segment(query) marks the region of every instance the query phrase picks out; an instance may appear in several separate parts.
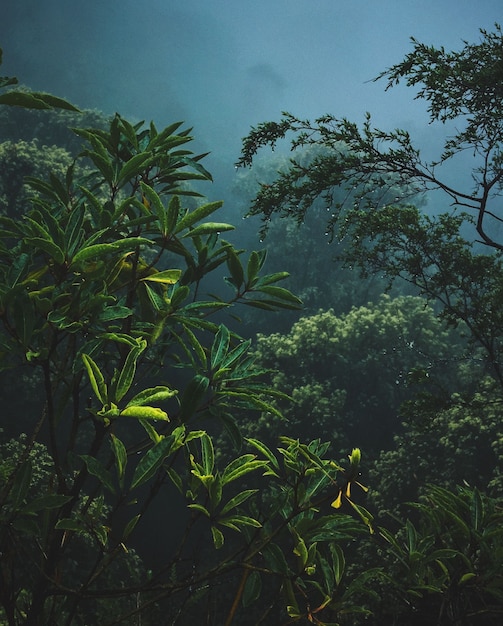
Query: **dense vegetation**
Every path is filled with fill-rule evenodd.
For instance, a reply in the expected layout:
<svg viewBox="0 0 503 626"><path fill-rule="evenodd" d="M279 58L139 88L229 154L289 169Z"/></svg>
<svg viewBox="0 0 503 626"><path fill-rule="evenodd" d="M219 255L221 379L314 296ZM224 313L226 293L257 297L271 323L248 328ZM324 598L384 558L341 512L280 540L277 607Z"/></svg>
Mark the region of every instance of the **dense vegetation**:
<svg viewBox="0 0 503 626"><path fill-rule="evenodd" d="M428 102L432 123L457 123L436 163L423 162L407 131L384 131L326 115L312 123L289 114L253 129L244 141L240 166L251 166L258 150L292 135L293 158L275 157L277 175L270 177L271 166L253 165L254 178L268 172L255 195L246 173L238 178L237 193L251 201L251 214L264 217L263 248L246 254L232 225L216 218L223 202L205 199L202 185L211 179L203 157L190 151L191 133L179 122L163 128L79 110L59 98L16 87L16 79L1 78L0 151L0 350L4 412L0 445L0 624L189 624L462 625L499 624L503 614L503 472L502 253L498 207L503 177L503 36L499 27L455 53L413 42L413 52L380 76L390 86L403 80ZM459 188L441 178L443 167L470 149L474 165ZM433 188L447 195L447 209L430 211L422 193ZM236 311L247 321L240 334Z"/></svg>

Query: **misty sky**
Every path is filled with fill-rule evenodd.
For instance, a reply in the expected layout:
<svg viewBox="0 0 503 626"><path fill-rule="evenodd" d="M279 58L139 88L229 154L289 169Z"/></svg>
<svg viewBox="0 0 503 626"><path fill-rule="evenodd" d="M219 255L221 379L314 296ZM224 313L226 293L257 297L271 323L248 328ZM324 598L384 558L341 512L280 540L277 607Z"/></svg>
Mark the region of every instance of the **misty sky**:
<svg viewBox="0 0 503 626"><path fill-rule="evenodd" d="M0 45L4 50L3 75L15 75L28 86L62 95L83 107L99 108L109 113L117 111L130 119L154 119L159 126L183 119L193 128L200 145L221 162L233 163L239 155L240 141L253 123L278 118L283 109L305 118L330 113L360 122L366 110L373 112L377 124L388 127L424 128L424 105L413 101L410 90L401 88L384 93L384 83L367 82L384 69L397 62L411 49L410 37L450 49L462 48L462 40L477 41L479 28L492 29L495 22L503 22L503 3L497 0L290 0L4 0L0 21Z"/></svg>

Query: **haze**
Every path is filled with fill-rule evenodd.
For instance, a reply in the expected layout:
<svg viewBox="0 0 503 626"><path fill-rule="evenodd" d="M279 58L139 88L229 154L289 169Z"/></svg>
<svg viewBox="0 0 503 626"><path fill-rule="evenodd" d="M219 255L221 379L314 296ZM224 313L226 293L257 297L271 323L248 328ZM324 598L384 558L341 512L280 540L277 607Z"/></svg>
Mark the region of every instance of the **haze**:
<svg viewBox="0 0 503 626"><path fill-rule="evenodd" d="M304 117L314 117L328 112L361 121L366 110L372 111L376 123L393 127L422 125L425 118L424 105L412 101L410 90L400 88L384 93L384 84L369 82L382 70L399 61L410 49L410 36L437 46L459 49L463 40L477 41L479 28L490 28L503 17L501 0L458 0L392 1L284 0L241 2L234 0L104 0L89 0L84 3L73 0L10 0L0 24L0 44L4 50L3 75L15 75L32 88L54 92L83 107L98 108L110 113L117 111L131 119L154 119L159 126L182 119L192 126L200 148L212 151L212 163L231 167L238 156L241 138L258 122L278 118L283 109Z"/></svg>

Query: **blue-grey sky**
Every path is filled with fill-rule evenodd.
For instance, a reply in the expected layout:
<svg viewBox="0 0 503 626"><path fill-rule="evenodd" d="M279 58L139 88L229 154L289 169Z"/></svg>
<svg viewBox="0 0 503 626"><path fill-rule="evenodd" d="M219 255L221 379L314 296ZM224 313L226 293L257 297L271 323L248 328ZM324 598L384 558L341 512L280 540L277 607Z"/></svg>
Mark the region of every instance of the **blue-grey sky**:
<svg viewBox="0 0 503 626"><path fill-rule="evenodd" d="M28 0L5 0L0 21L0 44L4 49L3 75L16 75L28 85L65 96L81 106L101 108L108 113L119 112L134 119L154 119L159 126L181 118L192 126L200 144L221 161L236 161L241 139L253 123L278 118L283 109L305 118L330 113L361 121L366 110L372 112L377 123L389 127L405 126L411 128L424 126L424 105L413 101L411 91L401 87L385 93L383 83L368 82L382 70L399 61L411 48L410 37L450 49L461 49L463 40L477 41L480 28L491 29L495 22L503 22L503 5L501 0L271 0Z"/></svg>

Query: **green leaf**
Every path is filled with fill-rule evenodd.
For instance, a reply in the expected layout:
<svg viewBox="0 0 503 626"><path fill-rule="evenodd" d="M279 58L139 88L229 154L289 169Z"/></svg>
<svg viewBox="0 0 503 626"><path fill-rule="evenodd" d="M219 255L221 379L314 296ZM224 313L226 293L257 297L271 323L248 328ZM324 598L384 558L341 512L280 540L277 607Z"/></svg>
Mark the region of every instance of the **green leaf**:
<svg viewBox="0 0 503 626"><path fill-rule="evenodd" d="M141 515L137 514L139 515L134 516L126 525L123 532L123 538L124 540L128 539L131 534L135 528L141 518Z"/></svg>
<svg viewBox="0 0 503 626"><path fill-rule="evenodd" d="M329 546L331 551L333 567L334 578L337 585L339 585L342 579L345 569L345 559L344 554L341 547L335 542L331 542Z"/></svg>
<svg viewBox="0 0 503 626"><path fill-rule="evenodd" d="M176 225L175 232L177 234L196 223L218 210L223 204L222 200L201 205L193 211L186 214Z"/></svg>
<svg viewBox="0 0 503 626"><path fill-rule="evenodd" d="M113 493L115 492L115 490L112 477L110 473L95 457L88 455L80 455L80 458L85 462L88 472L99 479L99 480L107 489Z"/></svg>
<svg viewBox="0 0 503 626"><path fill-rule="evenodd" d="M154 162L159 157L153 156L151 152L143 152L134 156L123 165L117 177L117 185L120 187L144 172L146 168Z"/></svg>
<svg viewBox="0 0 503 626"><path fill-rule="evenodd" d="M137 345L131 349L127 356L123 367L119 375L115 392L115 401L119 402L129 390L134 378L136 370L136 364L139 357L147 346L147 342L144 340L139 340Z"/></svg>
<svg viewBox="0 0 503 626"><path fill-rule="evenodd" d="M215 336L211 350L211 358L210 365L212 370L214 370L221 367L222 362L227 353L230 341L230 332L226 326L222 324Z"/></svg>
<svg viewBox="0 0 503 626"><path fill-rule="evenodd" d="M219 524L226 526L234 530L241 531L240 526L248 526L256 528L262 528L262 524L252 517L240 515L233 515L218 520Z"/></svg>
<svg viewBox="0 0 503 626"><path fill-rule="evenodd" d="M103 244L98 244L90 245L84 248L82 248L76 253L71 262L70 267L74 266L78 266L89 260L97 260L105 257L118 250L118 246L114 244L107 243Z"/></svg>
<svg viewBox="0 0 503 626"><path fill-rule="evenodd" d="M165 236L168 232L168 219L166 210L159 196L154 189L142 181L140 184L144 196L150 204L150 207L158 219L161 234Z"/></svg>
<svg viewBox="0 0 503 626"><path fill-rule="evenodd" d="M161 409L157 407L147 406L129 406L120 411L120 417L129 417L144 420L154 420L169 421L169 418L166 412Z"/></svg>
<svg viewBox="0 0 503 626"><path fill-rule="evenodd" d="M117 474L119 481L121 487L123 484L127 462L127 452L125 447L121 440L116 437L112 432L110 441L112 450L114 455Z"/></svg>
<svg viewBox="0 0 503 626"><path fill-rule="evenodd" d="M185 422L196 412L209 386L209 380L206 376L199 375L194 376L185 389L181 400L179 416L181 421Z"/></svg>
<svg viewBox="0 0 503 626"><path fill-rule="evenodd" d="M180 200L178 196L173 196L169 202L166 217L166 237L172 234L176 227L180 210Z"/></svg>
<svg viewBox="0 0 503 626"><path fill-rule="evenodd" d="M302 306L302 301L288 290L284 288L276 286L263 286L258 288L257 287L257 291L281 300L283 300L299 306Z"/></svg>
<svg viewBox="0 0 503 626"><path fill-rule="evenodd" d="M201 513L207 517L209 518L210 514L207 508L206 509L203 505L196 503L192 503L188 505L188 507Z"/></svg>
<svg viewBox="0 0 503 626"><path fill-rule="evenodd" d="M104 378L98 366L90 356L86 354L82 354L82 359L86 368L91 385L96 396L101 401L102 405L106 405L108 401L108 393Z"/></svg>
<svg viewBox="0 0 503 626"><path fill-rule="evenodd" d="M52 107L42 99L31 93L12 91L0 95L0 104L11 106L17 106L32 109L49 109Z"/></svg>
<svg viewBox="0 0 503 626"><path fill-rule="evenodd" d="M165 401L175 396L178 392L166 386L157 386L152 388L148 388L140 392L136 395L127 403L127 407L134 406L140 406L148 404L150 405L156 403Z"/></svg>
<svg viewBox="0 0 503 626"><path fill-rule="evenodd" d="M276 543L269 543L263 548L262 552L268 568L273 572L278 573L284 576L288 576L290 572L287 562L282 549Z"/></svg>
<svg viewBox="0 0 503 626"><path fill-rule="evenodd" d="M230 249L228 252L227 261L227 265L229 269L231 275L231 279L234 286L238 289L240 288L244 281L244 271L240 260L238 256L234 250Z"/></svg>
<svg viewBox="0 0 503 626"><path fill-rule="evenodd" d="M59 508L71 500L72 496L68 496L53 494L37 497L20 510L24 513L31 513L51 509Z"/></svg>
<svg viewBox="0 0 503 626"><path fill-rule="evenodd" d="M31 95L47 104L51 108L56 108L76 112L81 112L78 108L67 101L66 100L48 93L32 92L31 91Z"/></svg>
<svg viewBox="0 0 503 626"><path fill-rule="evenodd" d="M277 459L270 449L262 442L256 439L252 438L246 438L245 440L253 446L266 457L271 464L275 469L279 470L279 464Z"/></svg>
<svg viewBox="0 0 503 626"><path fill-rule="evenodd" d="M236 229L233 225L226 223L209 222L198 225L194 228L182 236L185 237L193 237L215 233L220 234L218 233L228 231Z"/></svg>
<svg viewBox="0 0 503 626"><path fill-rule="evenodd" d="M178 269L170 269L157 272L143 278L141 279L144 281L148 281L160 283L170 285L174 285L179 281L182 274L182 270Z"/></svg>
<svg viewBox="0 0 503 626"><path fill-rule="evenodd" d="M262 264L260 256L257 251L252 251L250 254L247 265L247 285L252 287L257 277Z"/></svg>
<svg viewBox="0 0 503 626"><path fill-rule="evenodd" d="M28 460L23 463L20 467L16 469L16 474L10 492L13 499L12 506L15 510L20 507L28 493L32 478L32 463Z"/></svg>
<svg viewBox="0 0 503 626"><path fill-rule="evenodd" d="M55 526L56 529L63 530L71 531L79 533L87 533L88 530L85 524L81 521L76 519L68 518L63 518L58 521Z"/></svg>
<svg viewBox="0 0 503 626"><path fill-rule="evenodd" d="M244 475L253 471L263 468L267 465L266 461L255 460L255 456L251 454L245 454L233 460L224 470L222 477L222 484L224 485L239 478Z"/></svg>
<svg viewBox="0 0 503 626"><path fill-rule="evenodd" d="M81 240L83 236L83 225L85 214L85 208L83 204L81 204L71 210L71 212L64 233L65 246L69 256L71 258L81 243Z"/></svg>
<svg viewBox="0 0 503 626"><path fill-rule="evenodd" d="M106 322L118 319L123 319L127 318L131 316L133 312L130 308L123 306L116 305L114 306L107 306L99 313L97 317L97 321Z"/></svg>
<svg viewBox="0 0 503 626"><path fill-rule="evenodd" d="M144 429L151 440L156 444L160 442L163 438L157 431L149 420L138 419L138 420Z"/></svg>
<svg viewBox="0 0 503 626"><path fill-rule="evenodd" d="M214 464L214 454L213 443L211 437L204 433L200 440L201 444L202 460L202 465L204 473L207 475L213 474Z"/></svg>
<svg viewBox="0 0 503 626"><path fill-rule="evenodd" d="M222 508L220 512L221 515L224 515L234 508L235 508L247 500L253 495L258 492L258 489L247 489L237 494L226 503Z"/></svg>
<svg viewBox="0 0 503 626"><path fill-rule="evenodd" d="M65 259L65 255L63 250L51 240L43 238L26 238L27 243L35 249L41 250L45 252L54 260L56 264L60 265L64 263Z"/></svg>
<svg viewBox="0 0 503 626"><path fill-rule="evenodd" d="M249 606L259 598L261 593L262 587L262 583L260 574L256 571L252 571L247 578L243 593L242 599L242 603L245 608Z"/></svg>
<svg viewBox="0 0 503 626"><path fill-rule="evenodd" d="M224 544L224 536L222 532L217 528L215 526L211 526L211 529L213 541L215 549L220 549Z"/></svg>
<svg viewBox="0 0 503 626"><path fill-rule="evenodd" d="M175 438L171 435L163 439L147 452L139 462L134 472L131 483L130 489L134 489L149 480L159 468L171 452Z"/></svg>
<svg viewBox="0 0 503 626"><path fill-rule="evenodd" d="M218 417L223 424L224 428L230 439L235 449L239 451L241 449L243 437L240 429L235 418L231 415L219 411Z"/></svg>

